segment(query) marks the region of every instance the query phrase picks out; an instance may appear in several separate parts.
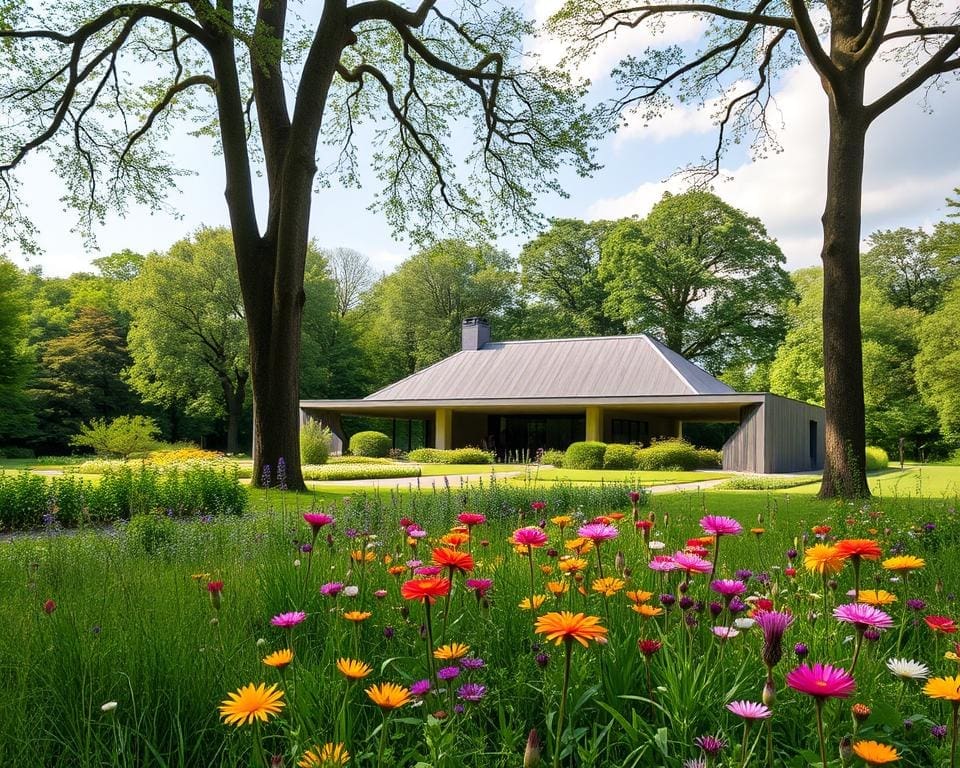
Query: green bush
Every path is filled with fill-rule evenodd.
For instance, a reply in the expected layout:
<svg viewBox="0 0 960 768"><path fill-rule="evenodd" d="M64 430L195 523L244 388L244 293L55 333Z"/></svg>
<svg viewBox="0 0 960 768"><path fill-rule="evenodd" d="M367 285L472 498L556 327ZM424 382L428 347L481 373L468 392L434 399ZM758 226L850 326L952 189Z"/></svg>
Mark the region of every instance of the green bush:
<svg viewBox="0 0 960 768"><path fill-rule="evenodd" d="M387 458L368 457L358 456L333 456L328 459L327 464L350 464L355 465L359 464L380 465L391 465L396 463L393 459Z"/></svg>
<svg viewBox="0 0 960 768"><path fill-rule="evenodd" d="M0 447L0 458L9 459L31 459L35 458L35 453L33 449L13 446L7 446L5 447Z"/></svg>
<svg viewBox="0 0 960 768"><path fill-rule="evenodd" d="M716 490L774 490L791 488L815 482L820 478L814 476L770 477L762 476L741 476L732 478L715 487Z"/></svg>
<svg viewBox="0 0 960 768"><path fill-rule="evenodd" d="M120 416L108 423L102 419L93 419L89 425L82 425L79 433L70 440L72 445L92 448L97 455L126 459L135 454L147 453L156 447L159 427L153 419L141 416Z"/></svg>
<svg viewBox="0 0 960 768"><path fill-rule="evenodd" d="M380 464L349 464L342 463L312 466L304 466L302 470L304 479L314 481L356 480L367 479L390 479L416 477L420 476L420 468L412 466L399 464L384 465Z"/></svg>
<svg viewBox="0 0 960 768"><path fill-rule="evenodd" d="M365 431L356 433L350 438L349 445L349 449L350 453L357 456L382 458L387 456L392 446L392 441L388 436L380 432L374 431Z"/></svg>
<svg viewBox="0 0 960 768"><path fill-rule="evenodd" d="M605 443L599 442L585 441L572 443L565 452L563 462L563 467L569 469L602 469L604 464L604 455L607 447Z"/></svg>
<svg viewBox="0 0 960 768"><path fill-rule="evenodd" d="M882 448L874 446L866 446L866 471L876 471L886 469L889 464L889 457L886 451Z"/></svg>
<svg viewBox="0 0 960 768"><path fill-rule="evenodd" d="M125 529L128 539L133 543L134 547L148 555L156 555L170 552L176 535L176 523L167 516L156 513L135 515L131 518Z"/></svg>
<svg viewBox="0 0 960 768"><path fill-rule="evenodd" d="M22 530L42 527L45 514L49 513L51 505L49 490L44 477L26 472L0 473L0 528L7 530Z"/></svg>
<svg viewBox="0 0 960 768"><path fill-rule="evenodd" d="M301 464L312 465L319 465L326 464L328 460L331 446L332 434L330 429L311 419L306 422L301 428L300 435Z"/></svg>
<svg viewBox="0 0 960 768"><path fill-rule="evenodd" d="M708 448L696 448L697 460L697 466L701 469L718 469L722 468L722 451Z"/></svg>
<svg viewBox="0 0 960 768"><path fill-rule="evenodd" d="M493 464L493 457L491 453L478 448L466 447L448 450L429 448L416 449L409 452L407 457L409 461L421 463L453 465L458 464Z"/></svg>
<svg viewBox="0 0 960 768"><path fill-rule="evenodd" d="M608 444L604 453L603 464L603 469L624 470L628 470L635 469L637 465L636 450L634 446L623 444Z"/></svg>
<svg viewBox="0 0 960 768"><path fill-rule="evenodd" d="M681 439L675 438L666 439L653 441L649 447L638 449L636 452L638 469L646 471L658 471L662 470L681 471L692 471L698 467L699 459L697 449L689 443Z"/></svg>
<svg viewBox="0 0 960 768"><path fill-rule="evenodd" d="M551 450L544 451L541 457L541 463L551 465L556 468L560 468L563 466L564 452L556 449L549 449Z"/></svg>

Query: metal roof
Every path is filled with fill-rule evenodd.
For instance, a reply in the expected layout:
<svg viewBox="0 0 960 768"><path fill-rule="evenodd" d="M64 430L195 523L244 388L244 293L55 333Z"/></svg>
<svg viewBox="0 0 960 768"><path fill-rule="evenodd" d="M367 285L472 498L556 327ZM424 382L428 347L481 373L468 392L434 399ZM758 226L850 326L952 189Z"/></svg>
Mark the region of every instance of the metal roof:
<svg viewBox="0 0 960 768"><path fill-rule="evenodd" d="M477 350L461 351L378 391L364 398L365 402L441 400L490 400L548 398L614 398L648 396L718 395L735 394L734 390L659 342L644 334L638 335L487 343Z"/></svg>

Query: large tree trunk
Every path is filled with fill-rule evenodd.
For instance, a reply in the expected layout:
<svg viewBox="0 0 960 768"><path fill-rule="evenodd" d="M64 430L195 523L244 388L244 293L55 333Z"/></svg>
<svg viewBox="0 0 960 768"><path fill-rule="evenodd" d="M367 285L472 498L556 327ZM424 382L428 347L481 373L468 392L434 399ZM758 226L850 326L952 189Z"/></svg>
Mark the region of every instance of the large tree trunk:
<svg viewBox="0 0 960 768"><path fill-rule="evenodd" d="M828 178L825 210L822 218L824 239L821 256L824 270L823 323L824 376L826 419L826 446L824 472L819 494L821 498L843 497L854 498L869 496L865 470L865 417L860 309L860 249L862 185L865 141L868 122L862 108L863 76L848 80L851 90L830 98Z"/></svg>

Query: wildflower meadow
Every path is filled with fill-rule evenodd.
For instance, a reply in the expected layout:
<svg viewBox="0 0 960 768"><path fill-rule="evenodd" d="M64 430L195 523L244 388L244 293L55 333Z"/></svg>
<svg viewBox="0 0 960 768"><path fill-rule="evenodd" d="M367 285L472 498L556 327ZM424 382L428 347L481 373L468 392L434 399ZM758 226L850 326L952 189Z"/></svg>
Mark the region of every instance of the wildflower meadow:
<svg viewBox="0 0 960 768"><path fill-rule="evenodd" d="M149 547L125 529L13 537L0 548L3 634L0 638L0 761L9 766L434 766L665 766L669 768L898 765L956 767L960 695L956 552L960 526L951 502L893 498L857 505L742 492L653 497L623 487L566 494L556 490L519 503L491 505L482 492L363 494L343 499L254 491L252 513L184 520Z"/></svg>

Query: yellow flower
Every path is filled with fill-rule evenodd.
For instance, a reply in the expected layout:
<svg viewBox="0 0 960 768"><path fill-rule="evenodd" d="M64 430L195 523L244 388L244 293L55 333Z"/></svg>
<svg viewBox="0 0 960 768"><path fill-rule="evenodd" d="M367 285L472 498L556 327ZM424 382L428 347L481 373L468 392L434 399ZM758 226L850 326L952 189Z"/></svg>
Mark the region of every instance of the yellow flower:
<svg viewBox="0 0 960 768"><path fill-rule="evenodd" d="M889 558L881 562L884 569L895 571L910 571L920 569L925 566L925 561L921 558L910 555L902 555Z"/></svg>
<svg viewBox="0 0 960 768"><path fill-rule="evenodd" d="M540 570L543 575L551 575L553 571L553 566L549 565L541 565Z"/></svg>
<svg viewBox="0 0 960 768"><path fill-rule="evenodd" d="M960 702L960 676L930 678L925 685L923 691L929 698L948 700L955 703Z"/></svg>
<svg viewBox="0 0 960 768"><path fill-rule="evenodd" d="M467 655L470 651L470 647L463 643L454 643L441 646L434 651L434 658L441 660L452 660L459 659Z"/></svg>
<svg viewBox="0 0 960 768"><path fill-rule="evenodd" d="M635 604L640 604L645 603L650 600L652 596L652 592L637 590L639 591L627 591L625 594L630 601Z"/></svg>
<svg viewBox="0 0 960 768"><path fill-rule="evenodd" d="M623 580L612 577L595 579L592 585L592 590L606 597L610 597L620 591L624 587L625 583Z"/></svg>
<svg viewBox="0 0 960 768"><path fill-rule="evenodd" d="M265 683L261 683L257 686L251 683L228 695L228 699L223 701L219 708L221 717L226 724L238 726L246 724L252 724L256 719L264 722L268 721L269 717L278 714L285 705L283 698L284 694L282 690L278 690L275 684L268 688Z"/></svg>
<svg viewBox="0 0 960 768"><path fill-rule="evenodd" d="M588 553L593 550L593 542L589 539L583 537L579 537L565 542L565 548L575 552L580 555Z"/></svg>
<svg viewBox="0 0 960 768"><path fill-rule="evenodd" d="M550 581L546 583L547 590L555 597L559 598L567 592L569 588L568 582L556 581Z"/></svg>
<svg viewBox="0 0 960 768"><path fill-rule="evenodd" d="M572 557L567 557L559 561L558 568L562 573L575 573L583 570L587 568L588 564L585 559Z"/></svg>
<svg viewBox="0 0 960 768"><path fill-rule="evenodd" d="M411 696L409 689L392 683L383 683L380 685L374 685L365 690L368 696L376 705L385 710L390 710L401 707L409 703Z"/></svg>
<svg viewBox="0 0 960 768"><path fill-rule="evenodd" d="M349 680L359 680L371 674L372 668L364 662L358 660L345 658L339 658L336 663L337 669Z"/></svg>
<svg viewBox="0 0 960 768"><path fill-rule="evenodd" d="M599 624L600 618L593 616L587 616L581 613L574 614L565 611L548 613L538 618L535 628L536 633L545 635L547 640L555 640L558 646L562 642L572 643L574 640L586 647L589 640L604 641L607 630Z"/></svg>
<svg viewBox="0 0 960 768"><path fill-rule="evenodd" d="M550 518L550 522L556 525L562 529L571 524L572 522L572 517L568 515L561 515Z"/></svg>
<svg viewBox="0 0 960 768"><path fill-rule="evenodd" d="M206 581L210 579L210 573L195 573L191 575L191 579L198 581Z"/></svg>
<svg viewBox="0 0 960 768"><path fill-rule="evenodd" d="M310 750L306 750L302 758L298 763L299 768L332 768L348 764L350 756L343 743L326 743L321 747L315 746Z"/></svg>
<svg viewBox="0 0 960 768"><path fill-rule="evenodd" d="M350 553L351 560L355 562L373 562L376 558L376 553L372 551L355 550Z"/></svg>
<svg viewBox="0 0 960 768"><path fill-rule="evenodd" d="M630 608L645 618L650 618L662 615L664 611L662 607L643 604L634 604Z"/></svg>
<svg viewBox="0 0 960 768"><path fill-rule="evenodd" d="M261 660L266 665L277 669L282 670L291 663L294 657L294 652L290 649L284 649L273 652Z"/></svg>
<svg viewBox="0 0 960 768"><path fill-rule="evenodd" d="M532 609L537 610L542 606L547 599L547 596L542 594L533 595L533 604ZM520 602L518 607L522 610L531 610L531 602L530 598L525 598Z"/></svg>
<svg viewBox="0 0 960 768"><path fill-rule="evenodd" d="M836 574L843 568L844 558L835 546L824 544L816 544L806 550L804 556L804 565L808 571L817 573L823 576Z"/></svg>
<svg viewBox="0 0 960 768"><path fill-rule="evenodd" d="M894 747L871 740L872 741L859 741L854 743L853 748L854 753L863 760L870 766L876 766L898 761L900 758L897 751Z"/></svg>
<svg viewBox="0 0 960 768"><path fill-rule="evenodd" d="M470 538L466 533L458 531L453 531L446 534L439 540L444 544L451 547L456 548L467 542Z"/></svg>
<svg viewBox="0 0 960 768"><path fill-rule="evenodd" d="M874 606L882 606L889 605L897 601L896 595L884 590L861 590L859 594L859 602Z"/></svg>
<svg viewBox="0 0 960 768"><path fill-rule="evenodd" d="M355 610L346 612L342 615L344 619L352 622L359 623L364 621L372 616L372 612L357 611Z"/></svg>

